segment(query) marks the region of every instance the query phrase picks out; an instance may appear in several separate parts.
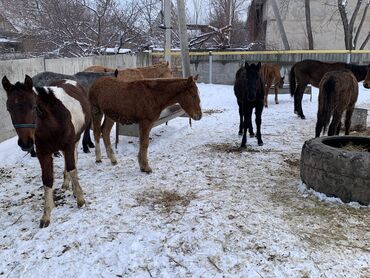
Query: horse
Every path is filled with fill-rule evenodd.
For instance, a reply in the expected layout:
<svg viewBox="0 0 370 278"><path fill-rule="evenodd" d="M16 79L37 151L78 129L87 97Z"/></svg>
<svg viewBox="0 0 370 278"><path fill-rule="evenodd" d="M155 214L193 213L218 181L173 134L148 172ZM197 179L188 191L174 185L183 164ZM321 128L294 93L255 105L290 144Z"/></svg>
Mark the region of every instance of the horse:
<svg viewBox="0 0 370 278"><path fill-rule="evenodd" d="M7 96L6 106L12 120L13 125L18 135L18 144L23 151L29 151L35 144L37 156L42 170L42 180L44 187L44 210L43 215L40 221L40 228L47 227L50 223L50 219L51 211L54 205L53 196L53 153L59 151L64 153L65 164L64 179L62 189L64 191L68 189L70 181L72 185L73 193L77 200L78 207L82 207L85 203L83 192L79 183L76 167L77 153L76 149L81 134L86 128L90 120L91 111L84 89L72 80L64 80L54 83L55 86L45 87L33 87L33 81L27 74L23 83L18 82L12 85L5 75L2 80L2 85L6 92Z"/></svg>
<svg viewBox="0 0 370 278"><path fill-rule="evenodd" d="M142 79L147 78L172 78L173 76L171 69L169 67L169 62L162 62L148 67L128 68L123 68L117 69L124 74L122 76L131 76L131 80L127 80L129 81L133 81ZM100 65L95 65L89 67L84 70L84 72L111 72L115 70L115 69L107 67L99 66ZM124 80L122 81L128 81Z"/></svg>
<svg viewBox="0 0 370 278"><path fill-rule="evenodd" d="M247 129L249 129L250 136L253 137L254 135L252 123L252 116L253 108L255 108L257 132L256 136L259 146L264 145L261 136L261 119L264 103L264 85L260 73L261 63L249 65L246 61L245 65L237 71L234 86L234 93L236 97L239 108L240 123L239 126L239 135L243 135L241 144L241 148L245 148L247 140L246 135Z"/></svg>
<svg viewBox="0 0 370 278"><path fill-rule="evenodd" d="M102 133L104 143L108 157L113 165L117 163L110 141L110 131L115 121L125 124L139 123L139 135L140 147L138 155L138 160L141 171L148 173L152 172L147 159L147 154L149 143L149 134L153 125L159 118L162 110L171 105L178 103L193 120L200 120L202 116L198 91L196 84L197 77L190 77L186 79L179 78L163 79L148 79L130 82L124 82L106 76L95 81L90 90L89 95L91 106L95 144L96 162L102 162L99 140ZM104 114L105 118L102 126L99 125Z"/></svg>
<svg viewBox="0 0 370 278"><path fill-rule="evenodd" d="M99 72L79 72L73 75L69 75L57 73L46 71L47 72L42 72L32 77L33 82L34 86L38 87L45 86L49 86L56 81L61 80L74 80L83 87L85 92L88 92L93 82L98 78L105 76L114 76L118 74L117 72L97 73ZM83 150L86 153L90 152L88 148L94 148L94 145L91 139L90 134L90 126L88 126L84 133L82 142ZM35 152L31 150L31 155L35 157Z"/></svg>
<svg viewBox="0 0 370 278"><path fill-rule="evenodd" d="M333 71L342 70L346 69L351 71L354 75L358 82L364 80L367 73L368 66L363 65L349 64L341 62L331 63L323 62L315 60L303 60L303 61L295 63L291 69L289 77L290 86L290 90L291 96L294 96L294 111L301 119L305 119L302 108L302 103L303 93L308 83L315 87L319 87L319 83L326 72Z"/></svg>
<svg viewBox="0 0 370 278"><path fill-rule="evenodd" d="M278 96L279 88L283 88L285 76L281 77L280 72L279 66L276 64L271 64L273 63L269 64L262 64L261 69L261 77L264 82L265 95L264 96L264 103L265 107L268 107L268 95L271 85L274 85L275 97L275 103L279 105Z"/></svg>
<svg viewBox="0 0 370 278"><path fill-rule="evenodd" d="M331 71L326 73L321 80L319 86L319 100L315 133L316 138L320 136L322 129L325 134L326 129L329 124L330 118L332 117L327 136L338 135L341 127L341 120L343 112L346 111L345 126L345 135L348 135L351 123L351 119L358 96L358 81L352 72L348 70L344 70L342 71Z"/></svg>
<svg viewBox="0 0 370 278"><path fill-rule="evenodd" d="M370 66L369 64L369 68L365 77L363 84L364 88L369 89L370 89Z"/></svg>

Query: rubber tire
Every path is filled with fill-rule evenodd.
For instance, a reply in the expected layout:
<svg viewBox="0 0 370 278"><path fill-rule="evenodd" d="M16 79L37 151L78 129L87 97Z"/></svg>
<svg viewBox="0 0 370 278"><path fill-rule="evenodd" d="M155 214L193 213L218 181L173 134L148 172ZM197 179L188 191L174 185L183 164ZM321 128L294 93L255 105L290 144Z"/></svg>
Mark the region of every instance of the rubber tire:
<svg viewBox="0 0 370 278"><path fill-rule="evenodd" d="M370 137L340 136L331 136L329 137L320 137L309 140L304 143L301 154L300 169L301 180L309 187L317 191L332 197L339 197L344 203L355 201L365 205L370 205L370 152L360 152L348 151L341 148L331 147L323 142L330 143L336 142L336 140L366 143L370 145Z"/></svg>

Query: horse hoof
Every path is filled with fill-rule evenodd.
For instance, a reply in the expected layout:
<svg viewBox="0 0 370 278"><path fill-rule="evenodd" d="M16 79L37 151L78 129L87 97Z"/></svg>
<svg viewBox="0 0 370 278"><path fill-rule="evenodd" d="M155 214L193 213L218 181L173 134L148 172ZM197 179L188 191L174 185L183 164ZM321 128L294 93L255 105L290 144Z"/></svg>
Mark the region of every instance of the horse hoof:
<svg viewBox="0 0 370 278"><path fill-rule="evenodd" d="M77 202L78 208L80 208L85 204L85 200L81 199L83 200L78 200Z"/></svg>
<svg viewBox="0 0 370 278"><path fill-rule="evenodd" d="M97 164L102 163L102 160L96 160L96 162Z"/></svg>
<svg viewBox="0 0 370 278"><path fill-rule="evenodd" d="M274 102L277 104L279 104L279 102Z"/></svg>
<svg viewBox="0 0 370 278"><path fill-rule="evenodd" d="M254 132L253 134L252 132L250 135L250 138L254 138L255 136Z"/></svg>
<svg viewBox="0 0 370 278"><path fill-rule="evenodd" d="M119 163L116 161L112 161L112 163L111 161L112 165L117 165Z"/></svg>
<svg viewBox="0 0 370 278"><path fill-rule="evenodd" d="M30 155L31 153L31 157L36 157L37 156L35 150L31 150Z"/></svg>
<svg viewBox="0 0 370 278"><path fill-rule="evenodd" d="M241 149L245 149L246 148L246 144L242 144L240 147Z"/></svg>
<svg viewBox="0 0 370 278"><path fill-rule="evenodd" d="M258 142L258 146L263 146L263 142Z"/></svg>
<svg viewBox="0 0 370 278"><path fill-rule="evenodd" d="M40 221L39 228L45 228L49 226L50 222L50 220L43 220L41 219Z"/></svg>
<svg viewBox="0 0 370 278"><path fill-rule="evenodd" d="M86 153L90 153L90 151L87 147L87 149L83 149L83 152Z"/></svg>
<svg viewBox="0 0 370 278"><path fill-rule="evenodd" d="M243 133L239 131L238 135L241 136L242 136Z"/></svg>
<svg viewBox="0 0 370 278"><path fill-rule="evenodd" d="M300 115L300 118L304 120L305 119L307 118L303 115Z"/></svg>
<svg viewBox="0 0 370 278"><path fill-rule="evenodd" d="M150 168L148 168L144 169L146 168L141 168L141 171L147 173L148 174L152 173L152 169Z"/></svg>

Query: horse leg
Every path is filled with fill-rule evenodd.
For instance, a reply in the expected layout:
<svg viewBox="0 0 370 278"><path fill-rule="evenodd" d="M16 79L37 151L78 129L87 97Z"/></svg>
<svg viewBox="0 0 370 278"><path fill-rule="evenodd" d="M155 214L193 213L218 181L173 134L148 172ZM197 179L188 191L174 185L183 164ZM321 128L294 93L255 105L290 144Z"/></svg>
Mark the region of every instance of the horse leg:
<svg viewBox="0 0 370 278"><path fill-rule="evenodd" d="M304 84L298 84L294 94L294 113L299 114L297 115L301 117L301 119L305 119L302 108L302 100L304 91L307 85L306 83Z"/></svg>
<svg viewBox="0 0 370 278"><path fill-rule="evenodd" d="M350 107L349 107L346 112L345 125L345 135L349 135L349 133L351 125L351 120L354 109L354 105Z"/></svg>
<svg viewBox="0 0 370 278"><path fill-rule="evenodd" d="M271 86L271 84L272 83L268 82L265 84L264 91L265 89L264 96L264 105L267 109L268 105L268 96L269 90Z"/></svg>
<svg viewBox="0 0 370 278"><path fill-rule="evenodd" d="M279 83L275 84L274 88L275 94L275 104L279 104L278 97Z"/></svg>
<svg viewBox="0 0 370 278"><path fill-rule="evenodd" d="M315 130L315 138L320 137L321 132L324 125L323 120L321 114L319 116L320 110L318 113L316 125Z"/></svg>
<svg viewBox="0 0 370 278"><path fill-rule="evenodd" d="M243 131L242 132L243 128L243 114L242 103L238 102L239 111L240 121L239 126L239 130L238 134L241 135L242 135Z"/></svg>
<svg viewBox="0 0 370 278"><path fill-rule="evenodd" d="M248 106L244 108L244 120L243 131L243 135L241 144L241 148L246 148L246 144L247 140L246 133L247 129L248 129L253 125L251 124L252 110L253 108L249 106Z"/></svg>
<svg viewBox="0 0 370 278"><path fill-rule="evenodd" d="M83 144L83 149L84 153L88 153L90 152L89 147L92 148L96 147L95 146L91 140L90 133L91 123L89 123L89 124L85 130L83 135L82 146Z"/></svg>
<svg viewBox="0 0 370 278"><path fill-rule="evenodd" d="M255 119L257 130L256 136L258 141L258 145L261 146L263 145L263 142L261 136L261 128L262 118L263 104L261 103L256 106L255 111L256 119Z"/></svg>
<svg viewBox="0 0 370 278"><path fill-rule="evenodd" d="M76 167L76 148L77 144L75 145L68 146L68 149L65 150L65 164L66 174L72 182L72 187L73 193L77 200L77 203L78 207L82 207L85 203L83 192L79 183Z"/></svg>
<svg viewBox="0 0 370 278"><path fill-rule="evenodd" d="M108 117L106 116L103 123L102 128L102 135L104 143L106 149L107 155L111 161L112 164L116 166L117 162L111 143L110 138L110 133L112 128L114 124L114 121Z"/></svg>
<svg viewBox="0 0 370 278"><path fill-rule="evenodd" d="M153 122L146 121L142 121L139 125L139 136L140 144L138 156L138 160L141 172L151 173L153 171L152 170L149 166L147 155L149 143L149 134L151 129L153 125Z"/></svg>
<svg viewBox="0 0 370 278"><path fill-rule="evenodd" d="M71 182L71 177L68 173L66 166L67 165L66 160L66 155L64 151L63 153L65 160L65 166L63 175L64 177L62 188L62 191L65 192L68 190L70 182ZM77 150L78 146L78 142L76 142L75 145L74 154L75 160L75 164L77 164L78 154Z"/></svg>
<svg viewBox="0 0 370 278"><path fill-rule="evenodd" d="M338 128L338 126L341 120L342 112L335 111L333 115L331 123L330 123L328 132L328 136L334 136Z"/></svg>
<svg viewBox="0 0 370 278"><path fill-rule="evenodd" d="M51 210L52 210L54 206L53 193L52 187L53 185L53 159L51 154L42 154L38 153L37 155L41 166L42 174L42 179L44 187L44 210L43 215L40 221L39 227L42 228L47 227L50 223Z"/></svg>
<svg viewBox="0 0 370 278"><path fill-rule="evenodd" d="M93 131L95 143L95 148L96 162L98 163L102 162L100 145L99 140L100 142L101 128L101 121L103 117L103 115L100 110L96 107L92 107L92 115Z"/></svg>

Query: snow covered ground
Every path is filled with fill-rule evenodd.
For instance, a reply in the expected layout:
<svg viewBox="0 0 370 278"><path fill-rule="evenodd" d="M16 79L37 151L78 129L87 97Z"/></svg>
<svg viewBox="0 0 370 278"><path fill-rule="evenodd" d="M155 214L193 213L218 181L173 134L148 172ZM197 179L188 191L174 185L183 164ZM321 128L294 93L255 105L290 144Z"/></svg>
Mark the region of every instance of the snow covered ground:
<svg viewBox="0 0 370 278"><path fill-rule="evenodd" d="M313 137L317 106L317 89L313 89L313 102L309 101L309 95L304 96L303 107L307 120L301 120L293 114L293 102L289 95L280 95L280 105L275 105L271 95L269 108L264 110L262 132L264 146L259 147L255 138L248 138L248 150L241 153L238 149L241 139L238 135L238 117L236 101L231 86L199 84L204 117L189 127L187 118L177 118L152 130L149 151L149 162L154 172L149 175L140 172L137 161L138 138L121 137L117 152L118 165L112 166L104 154L102 164L96 164L94 155L79 152L78 170L87 205L79 210L71 193L61 194L59 190L62 183L63 158L55 158L56 207L53 211L51 225L44 229L37 228L42 214L42 192L39 161L23 153L17 146L17 137L0 144L0 277L370 277L370 208L354 204L344 204L337 199L323 197L302 185L299 176L299 157L304 141ZM370 92L361 88L358 106L370 109Z"/></svg>

